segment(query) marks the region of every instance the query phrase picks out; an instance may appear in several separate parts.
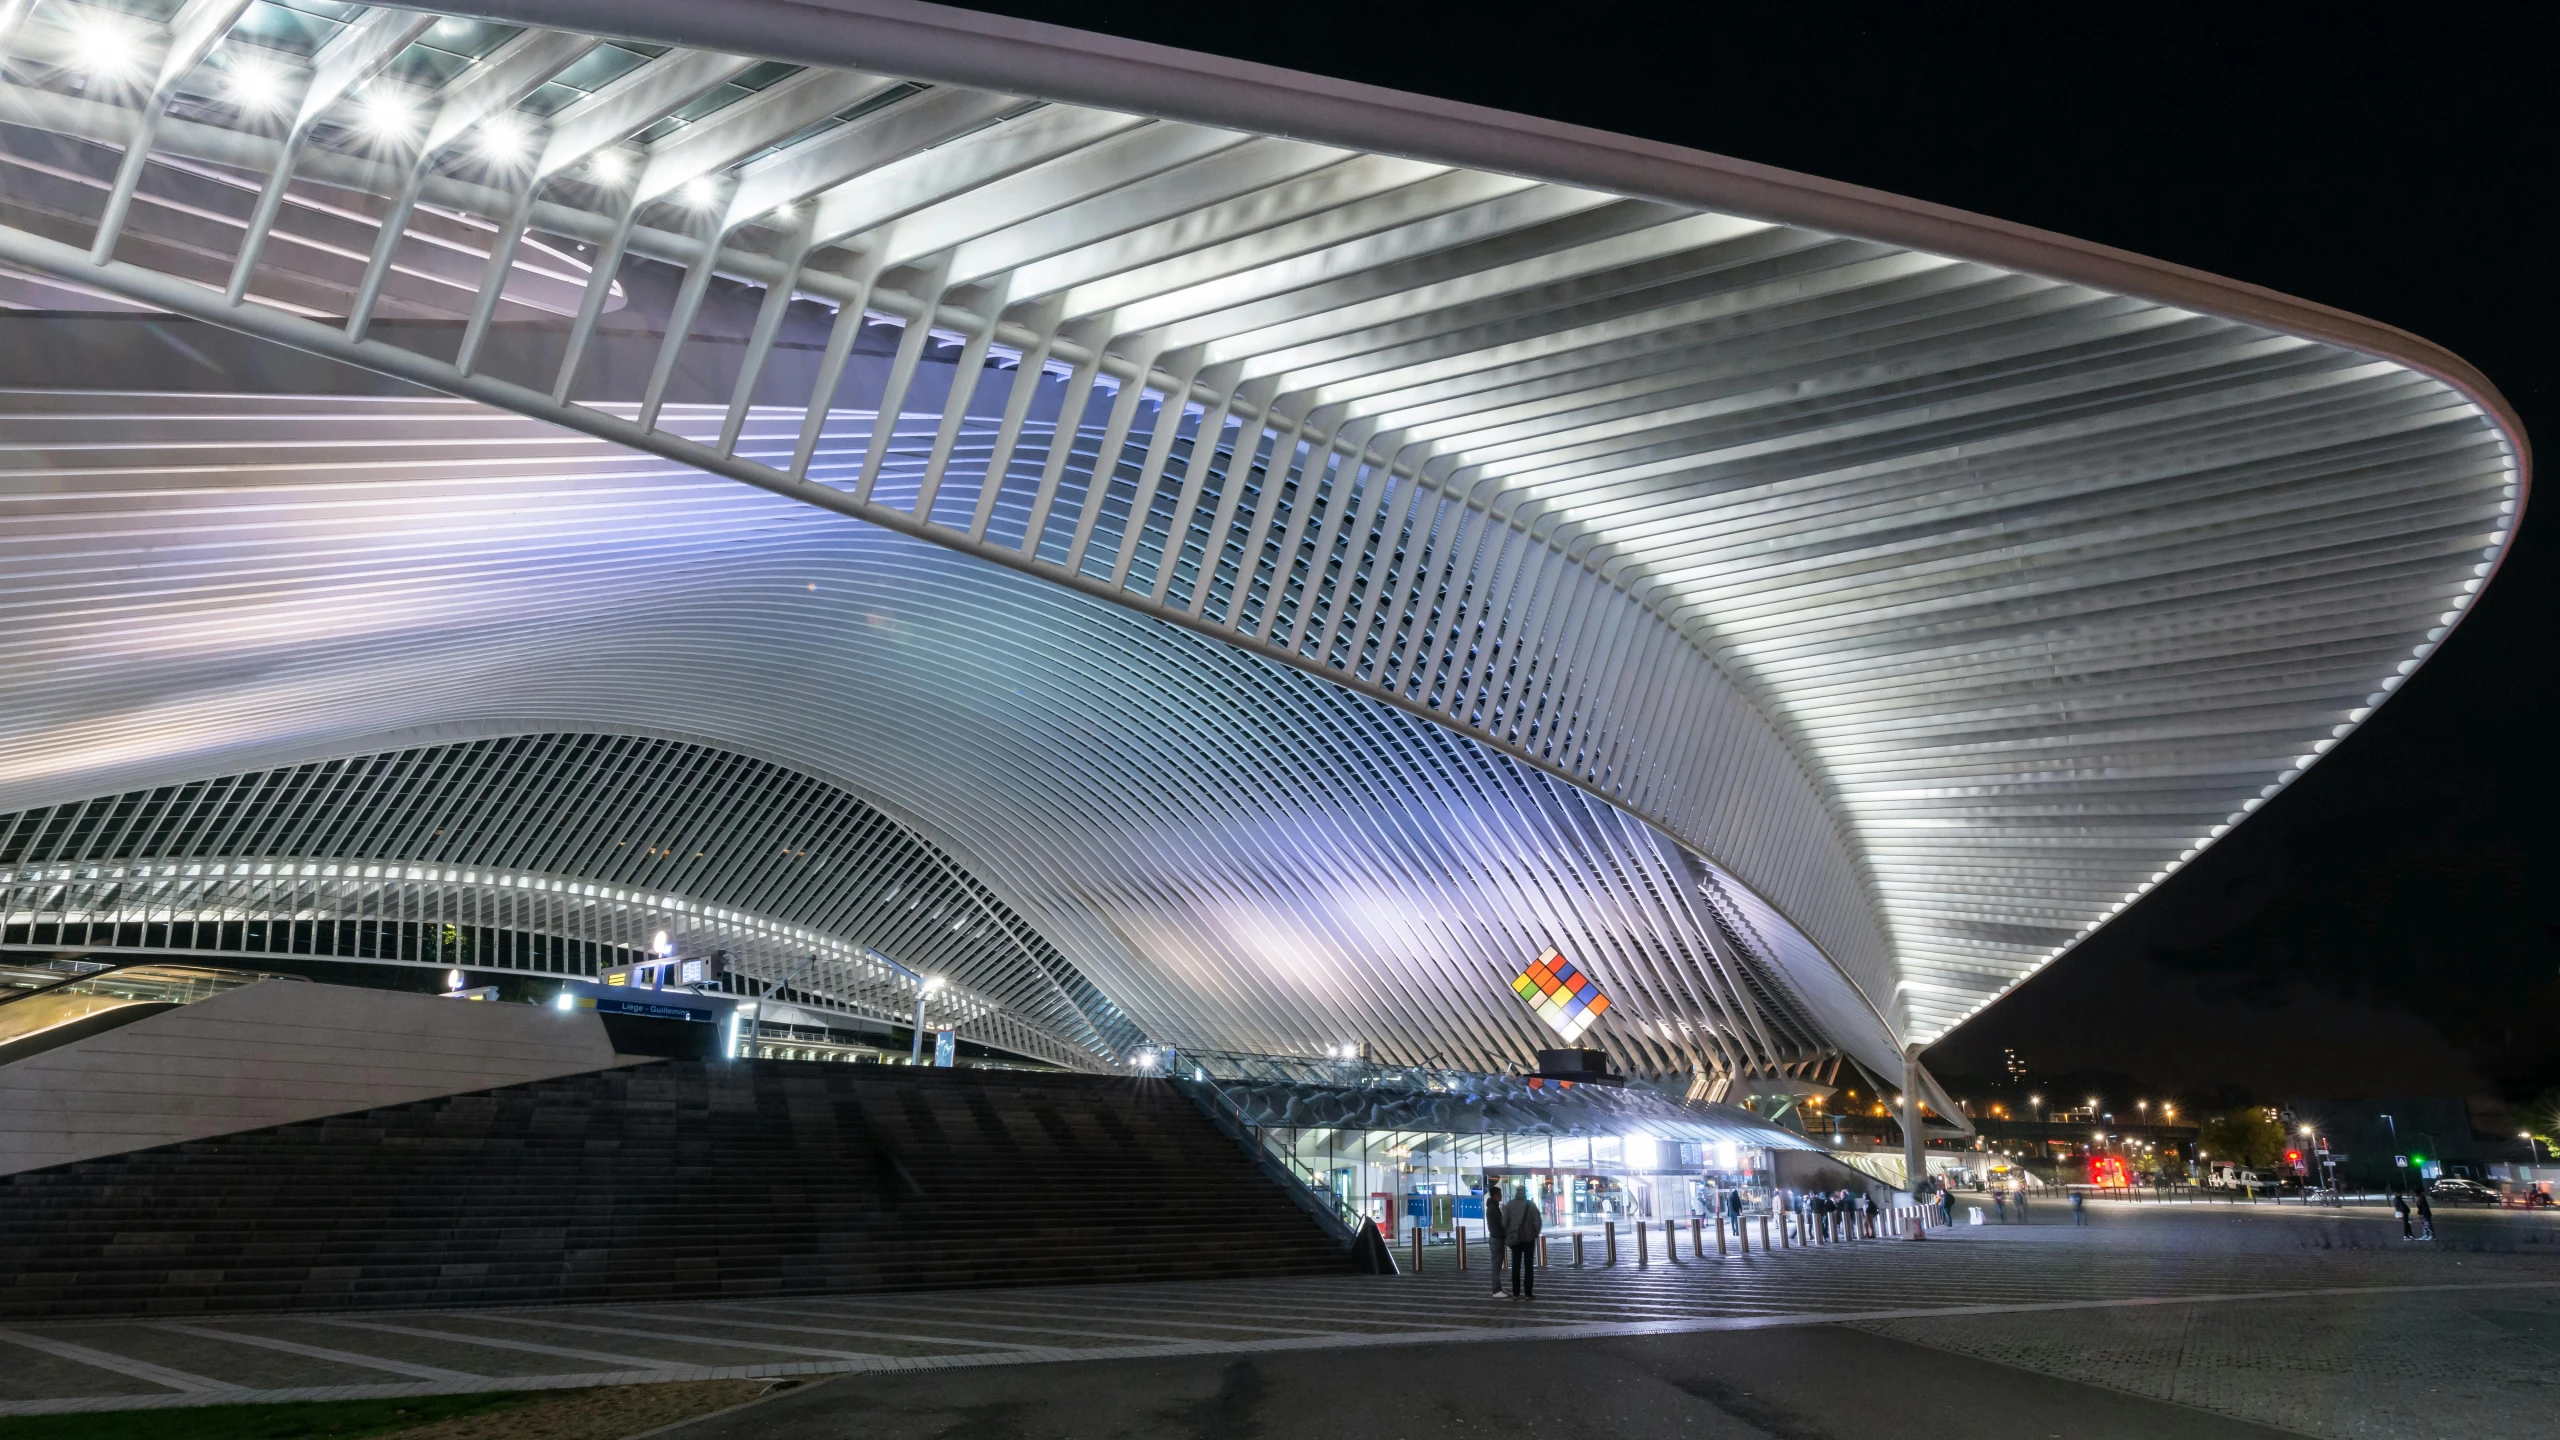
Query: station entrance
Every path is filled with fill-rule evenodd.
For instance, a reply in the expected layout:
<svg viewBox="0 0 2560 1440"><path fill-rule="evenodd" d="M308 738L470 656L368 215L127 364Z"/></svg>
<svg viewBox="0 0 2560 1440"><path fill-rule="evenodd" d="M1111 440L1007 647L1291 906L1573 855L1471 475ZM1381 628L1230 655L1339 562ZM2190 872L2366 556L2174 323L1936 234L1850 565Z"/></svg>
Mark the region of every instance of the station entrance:
<svg viewBox="0 0 2560 1440"><path fill-rule="evenodd" d="M1777 1188L1777 1153L1822 1148L1735 1105L1693 1104L1641 1086L1559 1085L1527 1077L1284 1057L1182 1051L1169 1065L1311 1190L1330 1197L1345 1222L1373 1221L1385 1235L1403 1236L1418 1226L1434 1242L1482 1232L1487 1186L1500 1185L1507 1197L1524 1185L1556 1232L1714 1214L1737 1201L1745 1213L1766 1213Z"/></svg>

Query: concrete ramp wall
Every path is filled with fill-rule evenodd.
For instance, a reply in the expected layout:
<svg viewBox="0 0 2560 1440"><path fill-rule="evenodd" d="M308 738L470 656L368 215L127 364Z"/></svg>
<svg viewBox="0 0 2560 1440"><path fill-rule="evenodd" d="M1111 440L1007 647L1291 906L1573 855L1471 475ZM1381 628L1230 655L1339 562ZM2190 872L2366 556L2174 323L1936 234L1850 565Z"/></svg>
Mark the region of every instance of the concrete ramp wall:
<svg viewBox="0 0 2560 1440"><path fill-rule="evenodd" d="M595 1013L271 979L145 1019L0 1067L0 1175L186 1141L636 1063L615 1053Z"/></svg>

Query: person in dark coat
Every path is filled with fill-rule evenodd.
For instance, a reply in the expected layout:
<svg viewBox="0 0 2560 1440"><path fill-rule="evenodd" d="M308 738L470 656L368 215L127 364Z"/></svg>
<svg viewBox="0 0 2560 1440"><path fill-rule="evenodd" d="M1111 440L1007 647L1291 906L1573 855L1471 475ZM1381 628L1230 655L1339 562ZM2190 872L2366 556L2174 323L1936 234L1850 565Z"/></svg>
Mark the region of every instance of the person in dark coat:
<svg viewBox="0 0 2560 1440"><path fill-rule="evenodd" d="M1542 1217L1538 1206L1530 1200L1525 1184L1504 1209L1504 1221L1511 1261L1512 1297L1516 1299L1534 1299L1535 1251L1542 1228Z"/></svg>
<svg viewBox="0 0 2560 1440"><path fill-rule="evenodd" d="M1502 1200L1502 1188L1497 1184L1488 1184L1485 1189L1483 1209L1487 1232L1491 1275L1491 1293L1498 1297L1503 1292L1503 1275L1507 1229Z"/></svg>
<svg viewBox="0 0 2560 1440"><path fill-rule="evenodd" d="M2417 1192L2416 1207L2420 1230L2419 1239L2434 1240L2431 1204L2423 1183Z"/></svg>
<svg viewBox="0 0 2560 1440"><path fill-rule="evenodd" d="M2392 1205L2403 1224L2403 1239L2416 1239L2416 1233L2412 1220L2412 1211L2407 1195L2395 1190L2392 1195Z"/></svg>

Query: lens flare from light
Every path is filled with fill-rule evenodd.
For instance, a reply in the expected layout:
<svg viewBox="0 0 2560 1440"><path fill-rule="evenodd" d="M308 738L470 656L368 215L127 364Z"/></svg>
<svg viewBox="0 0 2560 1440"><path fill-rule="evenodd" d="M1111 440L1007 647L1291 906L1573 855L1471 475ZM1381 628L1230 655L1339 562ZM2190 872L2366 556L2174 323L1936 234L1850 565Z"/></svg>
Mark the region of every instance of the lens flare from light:
<svg viewBox="0 0 2560 1440"><path fill-rule="evenodd" d="M132 27L117 19L101 15L83 17L72 31L73 67L96 78L114 78L132 71L138 66L138 39Z"/></svg>
<svg viewBox="0 0 2560 1440"><path fill-rule="evenodd" d="M415 113L407 101L395 92L376 90L368 94L360 106L361 123L366 131L377 138L385 140L405 140L415 120Z"/></svg>
<svg viewBox="0 0 2560 1440"><path fill-rule="evenodd" d="M698 208L709 208L717 199L717 188L712 179L706 176L697 178L684 184L680 193L684 202Z"/></svg>
<svg viewBox="0 0 2560 1440"><path fill-rule="evenodd" d="M225 71L225 88L228 98L243 111L255 114L271 114L283 109L285 77L281 67L270 61L252 56L234 56Z"/></svg>
<svg viewBox="0 0 2560 1440"><path fill-rule="evenodd" d="M511 114L500 114L483 123L478 133L478 146L484 156L500 163L518 162L527 157L531 144L531 133L523 122Z"/></svg>
<svg viewBox="0 0 2560 1440"><path fill-rule="evenodd" d="M631 166L624 152L617 150L607 150L596 153L588 162L588 172L596 183L610 187L619 187L631 177Z"/></svg>

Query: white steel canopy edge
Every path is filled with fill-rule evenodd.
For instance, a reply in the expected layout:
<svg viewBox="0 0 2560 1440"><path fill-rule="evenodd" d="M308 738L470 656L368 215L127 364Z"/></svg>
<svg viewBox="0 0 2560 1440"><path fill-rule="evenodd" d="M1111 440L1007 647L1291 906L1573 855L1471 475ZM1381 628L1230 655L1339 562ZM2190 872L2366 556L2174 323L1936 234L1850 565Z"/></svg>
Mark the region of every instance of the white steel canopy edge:
<svg viewBox="0 0 2560 1440"><path fill-rule="evenodd" d="M2224 315L2373 355L2390 356L2392 364L2367 369L2314 355L2312 364L2283 370L2302 355L2301 340L2233 334L2225 345L2226 392L2260 406L2262 417L2317 403L2323 389L2340 398L2328 411L2312 410L2301 431L2309 446L2345 440L2373 446L2392 444L2390 423L2356 422L2355 415L2405 412L2400 433L2438 433L2450 438L2377 483L2383 499L2430 485L2461 511L2457 526L2478 515L2477 563L2453 569L2450 541L2437 554L2378 559L2409 574L2404 591L2381 597L2415 620L2389 620L2425 637L2363 707L2345 706L2343 720L2319 740L2303 734L2285 749L2306 751L2230 818L2231 824L2348 731L2433 648L2505 552L2524 499L2523 447L2512 417L2479 378L2433 348L2377 326L2170 267L1903 201L1635 142L1249 67L925 7L743 5L712 12L682 12L664 6L617 7L597 24L613 31L684 39L681 26L717 25L720 45L807 60L837 57L831 46L858 47L869 65L906 76L1003 87L1007 91L1111 103L1118 109L1339 141L1350 138L1369 151L1436 158L1583 186L1605 182L1615 194L1643 196L1913 246L1930 245L1938 253L2155 299L2201 313ZM1725 634L1756 605L1801 606L1787 591L1723 594L1712 575L1687 592L1690 637L1744 676L1765 710L1783 719L1799 753L1812 753L1833 806L1846 808L1879 906L1891 919L1893 959L1883 964L1853 927L1816 918L1812 926L1835 961L1895 992L1887 1006L1904 1039L1923 1042L2033 968L2019 963L2046 950L2044 938L2063 938L2054 955L2094 928L2084 896L2126 865L2113 860L2044 868L2022 885L2017 874L2001 873L1998 886L1967 895L1929 834L1946 831L1957 849L2045 843L2014 807L2000 824L1963 827L1964 785L1955 786L1952 806L1919 815L1894 796L1927 789L1932 770L1947 771L1949 754L1983 745L1981 737L1950 736L1937 755L1904 752L1857 737L1857 728L1912 723L1887 713L1855 716L1848 730L1809 740L1804 696L1839 682L1816 675L1811 692L1788 677L1803 670L1807 644L1835 645L1833 637L1777 634L1757 655ZM432 364L407 367L370 350L350 359L483 397L703 464L708 449L709 468L767 485L714 447L673 444L666 431L648 430L634 441L627 427L561 414L525 404L513 387L454 384L457 376ZM117 264L96 272L158 304L305 344L300 328L207 305L180 282L174 289L156 276ZM2166 757L2153 784L2175 780L2196 754L2231 776L2218 784L2228 787L2301 718L2288 714L2267 727L2271 734L2218 757L2191 732L2147 742ZM2163 828L2175 816L2145 816L2108 841L2127 856L2147 847L2154 856L2177 855L2126 896L2141 893L2212 838ZM1519 746L1524 757L1641 814L1666 815L1608 775ZM2411 371L2445 381L2488 421L2488 454L2464 439L2458 412L2394 379ZM1127 598L1073 566L1063 573L1028 546L1019 563L1009 555L988 557L1128 603ZM1383 697L1510 749L1518 742L1402 692L1374 686ZM2017 790L2041 784L2057 793L2044 807L2073 805L2074 767L2067 757L2048 777L2023 774ZM928 520L836 503L876 520L949 544ZM1720 845L1712 830L1670 814L1673 832L1712 854ZM2290 543L2298 556L2304 541L2278 537L2233 563L2279 563ZM2191 425L2162 431L2155 443L2232 445ZM1661 716L1635 728L1630 756L1644 755L1664 741ZM2333 605L2326 634L2317 626L2297 626L2291 640L2341 648ZM1809 897L1804 885L1770 885L1803 915L1838 896ZM2163 651L2150 659L2162 672L2195 668L2199 656ZM61 258L45 246L25 245L17 252L41 268L57 268ZM540 23L552 23L597 7L543 6ZM2138 772L2143 743L2135 727L2120 752ZM2504 488L2494 510L2483 510L2477 478ZM2141 581L2128 567L2146 563L2136 556L2117 560L2119 585ZM2335 512L2369 527L2390 512L2369 507L2366 512ZM1201 627L1232 643L1256 641L1231 626ZM1598 528L1604 538L1642 532L1614 520ZM1298 539L1300 526L1273 523L1270 539ZM1362 689L1373 685L1355 670L1329 677ZM2206 796L2176 803L2180 813L2204 813ZM1133 442L1139 433L1128 420L1114 415L1110 423ZM2078 443L2124 446L2101 433L2073 437ZM763 44L763 26L791 45L780 50ZM2145 316L2142 323L2175 329L2183 319ZM1839 877L1828 876L1809 887L1814 892L1839 889ZM966 325L966 314L935 309L934 318ZM2342 648L2369 654L2373 645L2360 637ZM1196 381L1176 376L1179 387L1202 397ZM1991 795L1987 791L1974 806L1989 818ZM871 297L894 308L894 297L884 288ZM2172 693L2173 687L2157 680L2147 682L2156 693ZM1958 657L1979 646L1968 642L1947 652ZM2343 679L2322 679L2319 684L2343 692ZM2234 673L2233 684L2257 683L2249 673ZM2265 500L2243 495L2238 503L2267 507ZM1293 649L1283 658L1314 669ZM1077 88L1098 86L1109 93L1095 96ZM806 485L786 490L813 499ZM1953 939L1922 939L1932 929ZM2370 631L2385 620L2356 621ZM1197 626L1197 615L1171 617ZM1997 604L1996 591L1976 601ZM2365 662L2349 654L2349 669ZM1077 543L1093 532L1088 521ZM1694 454L1677 463L1695 466Z"/></svg>

